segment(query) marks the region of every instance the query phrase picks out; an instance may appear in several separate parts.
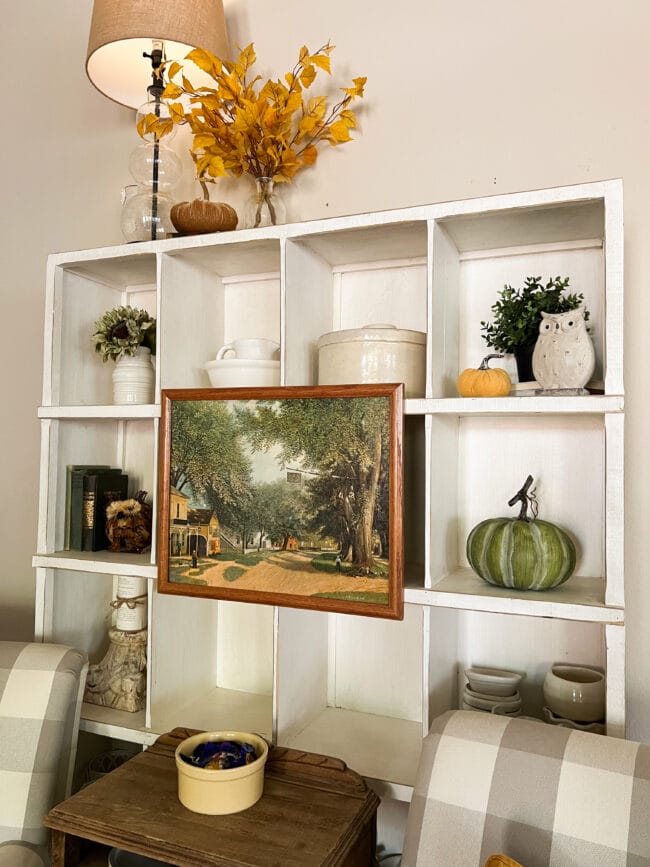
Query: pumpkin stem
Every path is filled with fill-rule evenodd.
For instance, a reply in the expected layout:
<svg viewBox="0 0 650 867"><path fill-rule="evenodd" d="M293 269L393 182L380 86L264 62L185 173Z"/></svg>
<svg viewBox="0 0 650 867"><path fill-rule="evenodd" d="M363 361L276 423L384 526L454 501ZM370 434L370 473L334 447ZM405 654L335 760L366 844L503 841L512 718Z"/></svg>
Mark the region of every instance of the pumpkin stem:
<svg viewBox="0 0 650 867"><path fill-rule="evenodd" d="M208 188L206 182L199 178L199 182L203 192L203 197L204 201L209 201L209 193Z"/></svg>
<svg viewBox="0 0 650 867"><path fill-rule="evenodd" d="M490 354L483 359L478 369L481 370L486 370L490 369L488 363L491 359L496 358L504 358L503 354Z"/></svg>
<svg viewBox="0 0 650 867"><path fill-rule="evenodd" d="M528 516L528 508L530 504L533 515L533 519L536 517L537 513L534 491L528 491L533 482L533 476L529 474L524 484L519 490L508 502L508 506L513 506L517 501L521 502L521 508L517 519L529 522L532 520Z"/></svg>

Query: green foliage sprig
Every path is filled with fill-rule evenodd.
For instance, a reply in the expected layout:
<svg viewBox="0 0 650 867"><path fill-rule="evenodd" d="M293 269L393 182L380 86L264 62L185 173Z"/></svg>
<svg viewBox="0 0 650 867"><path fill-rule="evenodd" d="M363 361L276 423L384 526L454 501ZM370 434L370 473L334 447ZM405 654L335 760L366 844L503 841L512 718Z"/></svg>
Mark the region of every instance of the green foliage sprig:
<svg viewBox="0 0 650 867"><path fill-rule="evenodd" d="M116 361L125 355L135 356L138 347L143 346L150 349L151 353L155 355L156 345L156 321L145 309L139 309L128 306L120 306L105 313L95 324L95 332L92 336L96 352L101 355L104 362L111 360Z"/></svg>
<svg viewBox="0 0 650 867"><path fill-rule="evenodd" d="M542 312L551 313L561 313L576 309L584 302L584 295L580 293L561 294L569 287L569 278L557 277L549 279L545 286L541 281L541 277L526 277L524 288L516 289L507 284L498 294L499 298L491 308L494 315L493 322L481 322L482 335L488 346L504 353L513 353L537 340ZM589 312L585 310L585 320L589 319Z"/></svg>

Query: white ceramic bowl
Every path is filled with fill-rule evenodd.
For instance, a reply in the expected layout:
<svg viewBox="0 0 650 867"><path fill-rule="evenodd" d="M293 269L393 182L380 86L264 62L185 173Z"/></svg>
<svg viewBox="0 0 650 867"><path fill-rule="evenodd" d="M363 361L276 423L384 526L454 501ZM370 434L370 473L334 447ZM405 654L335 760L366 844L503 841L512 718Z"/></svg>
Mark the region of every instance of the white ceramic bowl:
<svg viewBox="0 0 650 867"><path fill-rule="evenodd" d="M523 676L515 672L506 670L477 667L465 669L465 673L471 689L477 692L494 696L511 696L515 694Z"/></svg>
<svg viewBox="0 0 650 867"><path fill-rule="evenodd" d="M542 709L544 720L546 723L576 730L581 731L591 732L599 734L605 734L606 726L604 722L579 722L572 720L565 719L554 714L552 710L546 706Z"/></svg>
<svg viewBox="0 0 650 867"><path fill-rule="evenodd" d="M567 665L555 665L547 672L543 685L543 692L546 705L559 717L578 722L596 722L603 719L605 714L605 677L603 673L586 667Z"/></svg>
<svg viewBox="0 0 650 867"><path fill-rule="evenodd" d="M471 703L472 701L477 702L482 702L490 706L495 704L512 705L521 705L521 694L517 691L511 696L500 696L477 692L466 686L464 693L464 698Z"/></svg>
<svg viewBox="0 0 650 867"><path fill-rule="evenodd" d="M492 711L496 708L501 708L508 712L521 709L522 701L518 693L511 697L502 697L494 696L490 698L484 698L466 688L463 695L463 701L470 705L471 707L483 710Z"/></svg>
<svg viewBox="0 0 650 867"><path fill-rule="evenodd" d="M178 798L187 809L197 813L209 815L223 815L241 812L256 803L262 795L264 780L264 769L268 754L268 744L261 736L252 733L237 731L218 731L200 733L182 741L176 749L175 758L178 775ZM254 745L257 758L249 764L239 767L221 770L200 768L189 764L180 758L180 754L191 755L199 743L220 740L227 740Z"/></svg>
<svg viewBox="0 0 650 867"><path fill-rule="evenodd" d="M280 385L280 361L273 360L224 358L207 362L205 365L212 387L217 388L248 387L267 387Z"/></svg>
<svg viewBox="0 0 650 867"><path fill-rule="evenodd" d="M519 717L522 712L520 707L515 710L509 710L502 705L495 705L492 709L486 710L475 707L463 700L461 704L462 709L482 713L489 713L509 717Z"/></svg>

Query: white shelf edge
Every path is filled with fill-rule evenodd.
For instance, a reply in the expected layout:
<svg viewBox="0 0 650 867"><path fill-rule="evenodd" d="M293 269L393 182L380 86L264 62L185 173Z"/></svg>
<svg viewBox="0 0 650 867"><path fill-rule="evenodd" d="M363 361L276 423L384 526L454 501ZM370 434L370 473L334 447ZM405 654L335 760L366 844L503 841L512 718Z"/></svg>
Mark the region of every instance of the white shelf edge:
<svg viewBox="0 0 650 867"><path fill-rule="evenodd" d="M457 415L518 415L545 414L591 414L622 413L624 409L624 395L586 395L573 397L561 396L511 396L499 398L410 398L405 400L405 414L410 415L444 414Z"/></svg>
<svg viewBox="0 0 650 867"><path fill-rule="evenodd" d="M469 570L465 569L446 577L433 588L421 588L407 587L404 591L404 602L426 606L567 620L617 625L623 625L625 614L624 609L605 605L603 586L604 582L599 579L576 576L560 587L545 591L523 591L519 593L495 587L482 581ZM469 582L476 582L477 592L473 592L467 588Z"/></svg>
<svg viewBox="0 0 650 867"><path fill-rule="evenodd" d="M161 414L160 404L142 404L140 405L83 405L61 406L41 406L38 410L38 418L45 419L81 419L108 418L116 420L125 419L135 419L158 418Z"/></svg>
<svg viewBox="0 0 650 867"><path fill-rule="evenodd" d="M476 250L459 253L459 261L474 261L487 258L507 257L531 253L554 252L571 250L602 249L604 245L602 238L595 238L573 241L565 241L513 246L502 248L491 248L487 250Z"/></svg>
<svg viewBox="0 0 650 867"><path fill-rule="evenodd" d="M405 400L405 415L442 414L475 415L539 414L583 414L622 413L624 409L624 397L620 395L590 395L574 397L530 396L494 398L409 398ZM81 419L104 418L116 419L159 418L161 414L160 404L147 405L121 406L41 406L38 410L38 417L42 419Z"/></svg>
<svg viewBox="0 0 650 867"><path fill-rule="evenodd" d="M86 702L82 702L80 723L80 730L133 743L151 744L162 734L146 728L145 723L145 711L129 712Z"/></svg>
<svg viewBox="0 0 650 867"><path fill-rule="evenodd" d="M60 551L49 554L36 553L32 559L32 567L39 568L57 569L147 578L148 579L157 579L157 566L139 559L143 555L113 554L107 551L87 552Z"/></svg>

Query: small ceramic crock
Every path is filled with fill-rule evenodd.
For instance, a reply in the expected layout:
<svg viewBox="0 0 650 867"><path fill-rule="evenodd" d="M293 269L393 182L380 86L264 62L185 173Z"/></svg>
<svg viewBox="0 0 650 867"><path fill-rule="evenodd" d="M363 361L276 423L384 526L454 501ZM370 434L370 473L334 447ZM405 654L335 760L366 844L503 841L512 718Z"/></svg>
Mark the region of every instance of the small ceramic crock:
<svg viewBox="0 0 650 867"><path fill-rule="evenodd" d="M264 777L264 769L268 754L268 744L261 736L252 733L237 731L217 731L200 733L183 740L175 750L175 759L178 775L178 797L182 804L193 812L210 815L224 815L239 812L248 808L257 802L263 793ZM251 744L255 747L256 758L252 763L239 767L221 770L196 767L187 763L179 757L181 753L190 755L199 743L219 740L230 740Z"/></svg>
<svg viewBox="0 0 650 867"><path fill-rule="evenodd" d="M595 669L570 665L555 665L547 672L543 685L543 692L546 705L557 715L568 720L579 722L597 722L605 717L605 675Z"/></svg>
<svg viewBox="0 0 650 867"><path fill-rule="evenodd" d="M323 334L318 341L319 365L318 384L325 385L359 383L404 382L406 398L425 397L426 363L426 333L399 328L389 324L370 324L358 329L347 329Z"/></svg>

